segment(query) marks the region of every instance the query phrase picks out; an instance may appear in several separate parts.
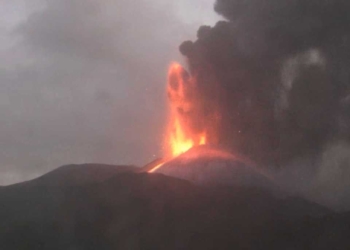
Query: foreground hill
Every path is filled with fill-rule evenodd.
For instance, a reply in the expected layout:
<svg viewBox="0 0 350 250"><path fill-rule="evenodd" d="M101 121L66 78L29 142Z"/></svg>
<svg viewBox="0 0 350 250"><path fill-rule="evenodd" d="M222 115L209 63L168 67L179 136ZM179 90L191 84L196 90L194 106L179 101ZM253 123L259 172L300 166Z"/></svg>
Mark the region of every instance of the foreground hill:
<svg viewBox="0 0 350 250"><path fill-rule="evenodd" d="M235 185L227 186L209 186L197 185L192 182L158 174L137 173L133 167L90 164L64 166L35 180L15 185L0 188L0 249L12 250L29 249L76 249L96 249L100 250L115 249L268 249L346 249L350 246L349 233L350 214L336 214L322 207L299 198L279 197L262 188Z"/></svg>

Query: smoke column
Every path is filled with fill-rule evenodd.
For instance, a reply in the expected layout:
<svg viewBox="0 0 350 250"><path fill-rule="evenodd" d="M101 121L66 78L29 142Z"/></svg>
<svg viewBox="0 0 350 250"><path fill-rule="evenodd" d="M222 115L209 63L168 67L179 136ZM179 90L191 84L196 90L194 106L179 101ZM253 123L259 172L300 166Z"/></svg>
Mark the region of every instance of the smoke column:
<svg viewBox="0 0 350 250"><path fill-rule="evenodd" d="M203 110L216 110L215 143L233 152L247 156L264 168L277 173L276 180L318 202L339 210L350 208L350 156L350 18L350 2L346 0L217 0L214 7L215 11L224 17L225 21L219 21L214 27L204 26L199 28L196 41L186 41L181 44L180 51L187 59L190 76L196 77L197 88L202 99ZM201 120L210 123L210 117Z"/></svg>
<svg viewBox="0 0 350 250"><path fill-rule="evenodd" d="M277 166L283 165L295 158L319 154L326 143L334 138L348 136L349 134L345 100L349 92L349 82L350 48L349 44L350 18L350 5L349 1L303 0L291 0L287 1L273 0L264 1L256 0L218 0L215 5L215 10L227 20L216 23L215 27L203 26L198 30L196 42L186 41L180 47L181 53L187 57L190 74L196 76L201 94L211 107L214 98L219 108L220 124L217 135L219 144L229 149L246 155L262 165ZM219 98L212 96L212 85L216 85L216 89L220 91Z"/></svg>

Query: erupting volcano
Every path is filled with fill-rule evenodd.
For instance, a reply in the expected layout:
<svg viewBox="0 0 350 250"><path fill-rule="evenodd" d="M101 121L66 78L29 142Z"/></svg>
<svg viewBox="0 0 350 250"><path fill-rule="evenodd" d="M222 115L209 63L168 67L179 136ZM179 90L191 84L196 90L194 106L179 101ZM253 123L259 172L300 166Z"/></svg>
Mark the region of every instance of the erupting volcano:
<svg viewBox="0 0 350 250"><path fill-rule="evenodd" d="M207 122L203 122L203 106L201 102L200 92L198 91L196 78L192 76L178 63L174 62L169 67L167 86L167 94L169 102L169 115L164 144L165 154L163 162L153 168L148 172L153 172L160 168L165 162L187 151L196 146L208 144L208 133L209 127Z"/></svg>
<svg viewBox="0 0 350 250"><path fill-rule="evenodd" d="M217 137L220 120L220 110L218 105L218 87L212 73L207 65L203 64L198 68L194 68L190 64L190 73L177 63L172 63L169 68L166 88L169 106L169 113L167 126L164 141L164 154L163 158L146 165L143 171L150 173L157 173L182 179L201 185L230 185L251 186L265 188L272 190L276 190L275 186L266 174L257 169L254 164L238 153L232 154L222 149L217 142ZM204 88L210 85L210 89Z"/></svg>
<svg viewBox="0 0 350 250"><path fill-rule="evenodd" d="M226 185L257 186L270 189L271 190L275 189L274 184L270 182L269 177L254 167L254 164L241 156L223 151L216 142L216 137L218 126L220 120L218 115L219 111L215 97L217 93L216 84L210 84L214 88L210 91L210 96L205 95L205 91L203 91L203 83L205 80L214 83L213 79L197 79L196 73L188 73L179 63L172 63L169 68L167 86L167 93L169 104L169 114L167 128L164 140L164 158L154 162L145 167L149 173L158 173L186 180L201 185Z"/></svg>
<svg viewBox="0 0 350 250"><path fill-rule="evenodd" d="M167 156L175 157L176 156L187 151L194 146L203 145L207 143L207 139L206 128L201 125L198 126L198 117L200 105L197 98L198 93L196 90L196 82L181 65L177 63L173 63L170 67L168 77L167 93L170 103L170 116L165 144L168 152L166 152Z"/></svg>

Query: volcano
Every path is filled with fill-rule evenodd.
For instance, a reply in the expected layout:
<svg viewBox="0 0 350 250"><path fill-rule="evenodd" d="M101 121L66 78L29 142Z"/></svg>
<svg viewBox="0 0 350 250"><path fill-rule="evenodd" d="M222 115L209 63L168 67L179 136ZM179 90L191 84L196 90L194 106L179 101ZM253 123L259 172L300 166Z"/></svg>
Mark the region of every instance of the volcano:
<svg viewBox="0 0 350 250"><path fill-rule="evenodd" d="M347 249L350 243L348 238L350 217L349 213L335 213L321 206L307 201L299 197L278 197L266 189L247 185L249 182L236 179L235 185L202 185L212 181L202 181L205 177L186 181L189 172L213 171L209 166L215 161L228 163L230 169L238 166L238 161L228 160L227 155L218 156L216 150L201 148L192 150L178 158L165 164L157 173L140 173L133 167L92 164L65 166L32 181L0 188L0 249L12 250L39 249L52 250L75 249L90 250L101 249L105 250L120 249L142 250L151 249L184 250L201 249L209 250L220 249L247 249L251 250L270 249ZM196 157L183 164L179 162L202 150L213 153L208 158ZM245 179L252 175L259 180L257 172L238 167L234 173L244 173ZM182 179L160 174L161 170L168 175L178 173L172 170L177 163L176 169L188 169L188 172L182 172ZM205 167L196 169L195 164L203 163ZM215 183L224 176L218 173Z"/></svg>
<svg viewBox="0 0 350 250"><path fill-rule="evenodd" d="M276 190L279 188L273 182L269 176L261 170L257 168L254 164L247 159L245 159L211 146L204 145L191 148L190 150L167 162L160 166L157 166L152 169L146 168L145 171L149 171L186 180L198 185L210 186L225 185L232 186L257 187L272 190Z"/></svg>
<svg viewBox="0 0 350 250"><path fill-rule="evenodd" d="M25 250L30 249L69 250L209 250L224 249L251 250L350 249L350 213L333 211L298 195L285 192L264 169L268 166L278 167L300 157L317 155L332 135L349 135L347 100L349 93L349 45L349 1L336 0L332 1L241 1L217 0L215 8L227 20L218 22L214 27L202 26L197 33L197 40L184 42L179 50L187 59L187 69L173 62L169 69L166 88L169 110L163 145L164 151L160 158L142 168L96 164L72 165L61 167L37 179L10 186L0 187L0 250ZM339 133L340 119L343 132Z"/></svg>

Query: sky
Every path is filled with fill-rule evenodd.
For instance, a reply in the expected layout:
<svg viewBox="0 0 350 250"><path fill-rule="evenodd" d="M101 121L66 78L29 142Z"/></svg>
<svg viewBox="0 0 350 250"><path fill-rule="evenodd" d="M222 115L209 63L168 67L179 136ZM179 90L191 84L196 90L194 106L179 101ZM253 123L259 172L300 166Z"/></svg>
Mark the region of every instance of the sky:
<svg viewBox="0 0 350 250"><path fill-rule="evenodd" d="M174 60L184 62L177 49L183 40L193 40L200 25L213 25L221 18L213 12L214 0L103 0L0 0L0 103L0 185L6 185L32 179L65 164L98 163L143 165L162 155L161 146L167 111L165 91L167 66Z"/></svg>

